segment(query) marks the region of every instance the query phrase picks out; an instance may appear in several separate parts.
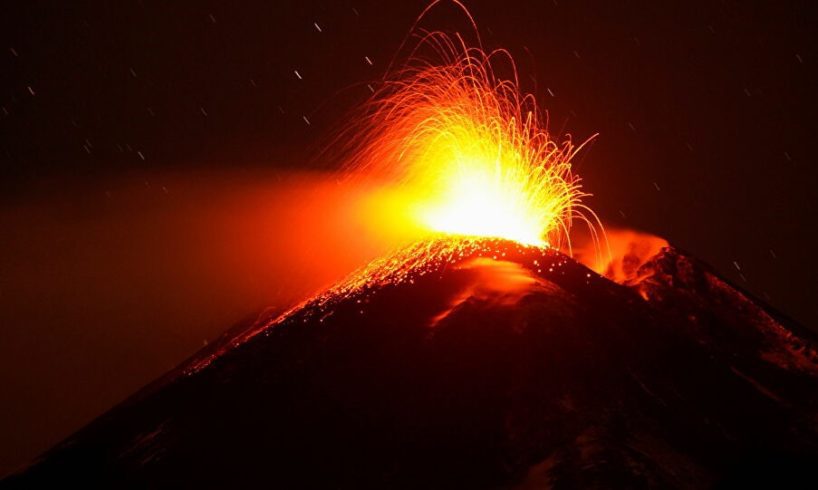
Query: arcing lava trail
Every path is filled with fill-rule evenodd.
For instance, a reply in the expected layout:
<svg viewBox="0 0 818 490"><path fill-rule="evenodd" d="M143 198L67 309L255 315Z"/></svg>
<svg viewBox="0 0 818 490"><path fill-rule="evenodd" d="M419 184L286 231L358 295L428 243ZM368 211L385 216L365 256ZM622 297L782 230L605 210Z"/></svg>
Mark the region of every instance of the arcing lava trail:
<svg viewBox="0 0 818 490"><path fill-rule="evenodd" d="M379 179L399 194L403 210L400 216L383 216L384 223L397 220L434 232L457 236L503 238L527 244L570 248L568 232L576 219L588 224L593 239L599 243L599 222L594 213L581 202L588 194L581 190L580 178L572 172L571 161L580 149L567 137L559 144L549 132L533 95L521 91L516 65L510 54L502 49L487 51L483 49L473 19L459 2L451 2L460 7L474 30L477 46L470 46L460 33L451 35L441 31L428 31L415 26L405 59L396 69L389 69L368 102L364 104L337 138L332 148L342 159L353 176ZM440 2L433 2L418 21L434 6Z"/></svg>

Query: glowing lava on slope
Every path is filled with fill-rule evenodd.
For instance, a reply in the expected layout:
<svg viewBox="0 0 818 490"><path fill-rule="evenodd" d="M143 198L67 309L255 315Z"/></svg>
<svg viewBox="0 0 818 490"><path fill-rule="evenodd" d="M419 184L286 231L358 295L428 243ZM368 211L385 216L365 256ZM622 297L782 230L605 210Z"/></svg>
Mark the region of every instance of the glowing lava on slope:
<svg viewBox="0 0 818 490"><path fill-rule="evenodd" d="M377 176L396 186L402 195L409 220L426 230L462 236L503 238L530 245L568 247L568 231L576 218L588 223L596 240L598 219L580 200L587 195L581 190L580 179L571 171L571 161L581 147L575 147L568 137L560 144L549 134L533 95L520 92L516 65L506 50L484 51L477 34L477 47L470 47L461 35L419 29L416 24L413 43L401 68L388 70L383 82L355 120L364 122L349 127L340 136L353 173ZM493 68L500 63L509 73L508 77L500 77ZM474 21L462 5L453 2L462 9L476 32ZM417 20L422 20L435 1Z"/></svg>

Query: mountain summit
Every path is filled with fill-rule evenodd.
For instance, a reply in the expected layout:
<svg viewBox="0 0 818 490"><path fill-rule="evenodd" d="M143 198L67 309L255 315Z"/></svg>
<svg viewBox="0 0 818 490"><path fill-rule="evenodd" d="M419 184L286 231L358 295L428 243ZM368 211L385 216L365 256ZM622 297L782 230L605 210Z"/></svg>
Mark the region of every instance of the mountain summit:
<svg viewBox="0 0 818 490"><path fill-rule="evenodd" d="M818 357L814 335L733 286L696 259L667 247L641 265L622 283L611 281L555 250L499 240L444 240L423 242L377 262L340 285L279 316L265 315L229 334L50 451L28 469L2 482L9 488L77 485L110 487L451 488L694 488L768 482L810 475L818 462Z"/></svg>

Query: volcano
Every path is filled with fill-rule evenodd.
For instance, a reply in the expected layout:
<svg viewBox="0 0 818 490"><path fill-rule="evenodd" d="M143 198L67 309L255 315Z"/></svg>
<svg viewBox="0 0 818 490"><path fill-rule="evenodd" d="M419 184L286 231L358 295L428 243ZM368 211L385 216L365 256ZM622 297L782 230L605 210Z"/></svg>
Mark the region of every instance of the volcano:
<svg viewBox="0 0 818 490"><path fill-rule="evenodd" d="M3 482L7 489L79 485L96 487L455 488L697 488L809 478L818 461L818 358L815 335L727 282L699 261L669 246L632 269L628 279L615 283L553 249L491 239L443 239L420 243L376 263L334 288L281 315L266 314L225 334L223 338L55 447L29 468Z"/></svg>

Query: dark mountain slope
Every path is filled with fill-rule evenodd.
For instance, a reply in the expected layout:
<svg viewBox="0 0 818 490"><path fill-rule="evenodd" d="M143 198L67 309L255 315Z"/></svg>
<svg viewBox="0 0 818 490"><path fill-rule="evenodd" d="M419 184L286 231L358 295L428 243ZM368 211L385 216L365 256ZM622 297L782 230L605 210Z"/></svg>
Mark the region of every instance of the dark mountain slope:
<svg viewBox="0 0 818 490"><path fill-rule="evenodd" d="M26 471L3 482L7 488L81 484L120 487L433 488L697 488L768 480L779 484L808 475L818 462L818 360L810 332L781 318L724 281L698 261L668 248L644 264L626 285L615 284L559 253L500 240L422 243L370 267L355 278L277 318L262 318L201 354L56 447Z"/></svg>

